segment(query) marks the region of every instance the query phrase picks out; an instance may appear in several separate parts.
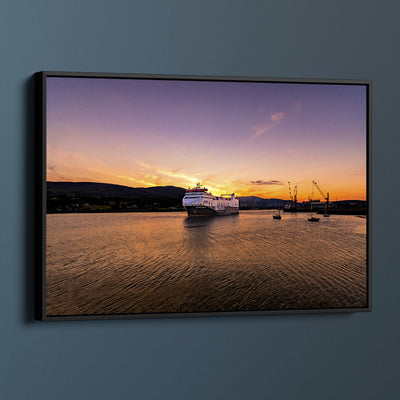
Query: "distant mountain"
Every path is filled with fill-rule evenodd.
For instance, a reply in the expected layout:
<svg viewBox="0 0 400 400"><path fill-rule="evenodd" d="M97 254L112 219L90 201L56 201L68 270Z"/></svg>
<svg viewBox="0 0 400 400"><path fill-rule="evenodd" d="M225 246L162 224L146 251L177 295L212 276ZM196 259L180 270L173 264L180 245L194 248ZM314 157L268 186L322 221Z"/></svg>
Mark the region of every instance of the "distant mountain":
<svg viewBox="0 0 400 400"><path fill-rule="evenodd" d="M146 188L135 188L119 185L102 183L84 182L47 182L46 187L47 191L47 195L55 195L53 196L65 195L70 197L75 196L100 197L110 197L126 199L183 199L186 190L183 188L172 186L158 186Z"/></svg>
<svg viewBox="0 0 400 400"><path fill-rule="evenodd" d="M47 198L61 196L66 196L70 198L76 197L107 198L114 198L132 200L138 199L165 200L179 200L178 203L181 204L181 199L184 197L186 189L174 186L157 186L146 188L135 188L114 184L87 182L46 182ZM239 197L239 204L241 209L255 209L283 207L288 201L277 199L265 199L253 196Z"/></svg>
<svg viewBox="0 0 400 400"><path fill-rule="evenodd" d="M281 208L289 202L284 200L278 199L265 199L258 197L253 196L249 196L247 197L239 197L239 207L242 209L248 209L277 208L277 207Z"/></svg>

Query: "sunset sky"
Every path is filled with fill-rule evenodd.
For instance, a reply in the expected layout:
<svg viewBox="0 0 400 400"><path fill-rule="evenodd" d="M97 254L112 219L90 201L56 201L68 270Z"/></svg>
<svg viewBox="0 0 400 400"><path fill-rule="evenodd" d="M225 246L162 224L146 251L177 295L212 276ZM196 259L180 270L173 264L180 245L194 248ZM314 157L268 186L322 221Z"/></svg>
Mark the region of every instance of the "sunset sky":
<svg viewBox="0 0 400 400"><path fill-rule="evenodd" d="M188 187L200 182L216 194L235 192L239 196L253 196L288 199L288 181L297 186L299 201L305 200L311 195L313 179L330 194L331 200L366 199L366 87L361 85L183 81L47 77L47 181L103 182L135 187L163 186L168 185Z"/></svg>

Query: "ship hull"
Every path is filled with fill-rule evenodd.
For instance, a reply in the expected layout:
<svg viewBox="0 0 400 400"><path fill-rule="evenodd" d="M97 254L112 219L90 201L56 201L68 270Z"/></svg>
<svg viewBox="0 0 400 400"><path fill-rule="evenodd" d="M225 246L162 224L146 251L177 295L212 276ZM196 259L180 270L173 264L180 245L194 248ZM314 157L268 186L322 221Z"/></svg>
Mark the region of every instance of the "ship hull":
<svg viewBox="0 0 400 400"><path fill-rule="evenodd" d="M238 214L239 212L239 208L237 207L226 207L225 209L221 210L216 210L209 207L203 206L185 206L186 209L188 213L188 217L201 217L208 216L229 215Z"/></svg>

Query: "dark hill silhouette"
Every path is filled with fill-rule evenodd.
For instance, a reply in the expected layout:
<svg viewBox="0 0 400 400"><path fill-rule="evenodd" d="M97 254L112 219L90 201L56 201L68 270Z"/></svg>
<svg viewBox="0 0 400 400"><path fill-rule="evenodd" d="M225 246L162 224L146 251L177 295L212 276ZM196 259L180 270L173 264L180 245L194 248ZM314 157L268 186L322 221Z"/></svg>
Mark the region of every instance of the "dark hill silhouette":
<svg viewBox="0 0 400 400"><path fill-rule="evenodd" d="M85 182L47 182L46 188L48 197L49 195L60 196L58 195L73 196L102 197L109 197L127 199L182 199L186 190L183 188L172 186L160 186L145 188L135 188L119 185L103 183Z"/></svg>
<svg viewBox="0 0 400 400"><path fill-rule="evenodd" d="M177 210L183 210L182 201L186 189L174 186L157 186L145 188L136 188L120 185L104 183L88 182L52 182L48 181L46 185L47 195L47 212L98 212L121 211L147 211L168 210L172 209ZM239 197L239 203L240 209L265 209L282 207L288 202L280 199L265 199L253 196Z"/></svg>

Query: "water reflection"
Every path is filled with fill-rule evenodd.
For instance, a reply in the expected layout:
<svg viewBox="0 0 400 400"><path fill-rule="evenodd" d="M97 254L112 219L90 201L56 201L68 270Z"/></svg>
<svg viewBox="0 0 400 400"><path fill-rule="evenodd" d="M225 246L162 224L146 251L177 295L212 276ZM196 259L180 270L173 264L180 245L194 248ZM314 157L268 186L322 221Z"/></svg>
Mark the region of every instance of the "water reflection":
<svg viewBox="0 0 400 400"><path fill-rule="evenodd" d="M209 224L213 223L213 222L215 218L213 217L188 217L183 220L183 222L184 228L188 229L193 228L197 228L206 226Z"/></svg>
<svg viewBox="0 0 400 400"><path fill-rule="evenodd" d="M183 220L185 229L186 228L198 227L218 224L224 225L227 224L231 224L238 220L240 214L232 214L234 215L219 216L215 216L193 217L187 217Z"/></svg>
<svg viewBox="0 0 400 400"><path fill-rule="evenodd" d="M366 248L365 219L348 216L332 216L313 227L302 215L284 215L279 223L273 220L271 211L246 211L232 216L188 218L184 213L142 213L48 215L47 244L47 310L51 315L126 313L262 310L333 307L360 307L366 304Z"/></svg>

